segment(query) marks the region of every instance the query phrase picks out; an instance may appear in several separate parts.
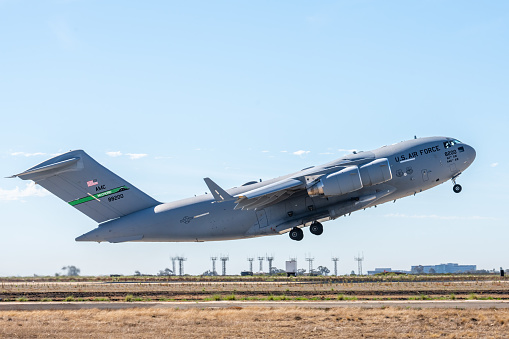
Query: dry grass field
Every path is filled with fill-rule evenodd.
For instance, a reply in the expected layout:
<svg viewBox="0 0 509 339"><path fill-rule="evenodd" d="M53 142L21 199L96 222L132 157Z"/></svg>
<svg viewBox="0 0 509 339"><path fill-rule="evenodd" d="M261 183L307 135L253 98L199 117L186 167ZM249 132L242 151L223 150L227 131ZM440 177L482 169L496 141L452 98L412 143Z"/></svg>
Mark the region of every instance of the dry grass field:
<svg viewBox="0 0 509 339"><path fill-rule="evenodd" d="M194 281L124 282L81 281L77 282L23 281L0 281L0 300L5 301L144 301L186 301L221 300L362 300L459 299L509 299L509 280L501 279L494 280L422 281L392 281L340 282L328 280L320 280L302 281L298 280L270 281Z"/></svg>
<svg viewBox="0 0 509 339"><path fill-rule="evenodd" d="M509 338L509 309L499 309L470 310L462 309L399 309L395 308L371 309L350 309L338 308L322 309L296 308L248 308L237 307L228 309L188 309L184 310L170 309L81 310L69 311L0 311L0 338L91 338L263 338L469 338Z"/></svg>

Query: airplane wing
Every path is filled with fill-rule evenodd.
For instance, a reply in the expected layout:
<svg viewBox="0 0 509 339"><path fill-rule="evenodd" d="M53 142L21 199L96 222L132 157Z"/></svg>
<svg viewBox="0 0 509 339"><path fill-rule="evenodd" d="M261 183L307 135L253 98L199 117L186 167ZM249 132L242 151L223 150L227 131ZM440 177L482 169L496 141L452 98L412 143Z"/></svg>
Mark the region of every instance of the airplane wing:
<svg viewBox="0 0 509 339"><path fill-rule="evenodd" d="M260 208L276 203L285 199L297 192L306 188L306 186L304 182L300 180L292 178L287 178L262 187L245 192L235 196L237 198L236 202L237 204L235 209L246 209L248 210Z"/></svg>
<svg viewBox="0 0 509 339"><path fill-rule="evenodd" d="M375 157L369 152L364 152L351 159L343 159L329 163L319 167L311 167L303 170L295 174L295 176L283 179L267 185L233 196L237 199L235 209L251 210L256 209L260 209L282 201L295 194L305 192L308 186L314 183L324 175L341 170L349 166L365 163L367 161L374 160Z"/></svg>

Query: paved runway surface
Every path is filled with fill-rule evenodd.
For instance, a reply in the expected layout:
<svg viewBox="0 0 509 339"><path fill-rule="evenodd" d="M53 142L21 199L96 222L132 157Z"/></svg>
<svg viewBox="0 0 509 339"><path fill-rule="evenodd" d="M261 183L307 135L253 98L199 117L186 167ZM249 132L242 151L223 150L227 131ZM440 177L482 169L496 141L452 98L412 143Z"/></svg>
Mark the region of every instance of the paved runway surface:
<svg viewBox="0 0 509 339"><path fill-rule="evenodd" d="M262 301L218 301L196 302L0 302L0 311L11 310L69 310L92 309L109 309L148 308L176 308L180 309L201 308L199 309L212 308L253 307L276 308L293 307L316 308L331 308L335 307L366 308L396 307L403 308L453 308L469 309L492 308L509 308L509 301L503 300L477 300L449 301L445 300L425 301L415 301L410 301L272 301L268 302Z"/></svg>

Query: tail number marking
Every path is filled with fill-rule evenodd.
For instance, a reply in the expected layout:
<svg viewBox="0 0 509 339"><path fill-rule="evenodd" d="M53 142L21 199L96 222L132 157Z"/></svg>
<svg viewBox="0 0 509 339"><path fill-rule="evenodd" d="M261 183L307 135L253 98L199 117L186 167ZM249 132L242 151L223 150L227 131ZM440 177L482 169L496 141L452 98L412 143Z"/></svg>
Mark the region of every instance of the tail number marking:
<svg viewBox="0 0 509 339"><path fill-rule="evenodd" d="M111 202L116 200L121 199L124 197L123 194L119 194L111 197L108 197L108 201Z"/></svg>

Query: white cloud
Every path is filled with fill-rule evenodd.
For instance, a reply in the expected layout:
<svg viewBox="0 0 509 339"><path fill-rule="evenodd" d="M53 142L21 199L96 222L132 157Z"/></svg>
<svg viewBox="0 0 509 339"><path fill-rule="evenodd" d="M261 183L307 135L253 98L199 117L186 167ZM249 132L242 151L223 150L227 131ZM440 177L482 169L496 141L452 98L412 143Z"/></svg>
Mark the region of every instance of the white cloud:
<svg viewBox="0 0 509 339"><path fill-rule="evenodd" d="M493 163L489 166L494 167L496 167L500 164L497 162Z"/></svg>
<svg viewBox="0 0 509 339"><path fill-rule="evenodd" d="M310 153L310 151L300 150L297 151L292 153L295 155L300 155L298 156Z"/></svg>
<svg viewBox="0 0 509 339"><path fill-rule="evenodd" d="M38 152L33 153L21 152L14 152L10 154L13 156L23 156L27 157L36 156L46 155L46 153Z"/></svg>
<svg viewBox="0 0 509 339"><path fill-rule="evenodd" d="M264 153L268 153L270 151L266 150L264 150L260 152Z"/></svg>
<svg viewBox="0 0 509 339"><path fill-rule="evenodd" d="M493 217L473 216L442 216L433 214L427 215L409 215L397 213L393 213L385 215L385 217L397 218L418 219L424 219L447 220L497 220L499 219Z"/></svg>
<svg viewBox="0 0 509 339"><path fill-rule="evenodd" d="M16 188L9 190L5 190L0 187L0 201L4 201L21 200L24 198L36 196L41 197L49 195L48 191L41 187L36 185L34 182L26 183L26 187L21 189L17 186Z"/></svg>
<svg viewBox="0 0 509 339"><path fill-rule="evenodd" d="M134 160L142 158L147 156L149 154L140 154L126 153L126 155L130 157L131 160Z"/></svg>
<svg viewBox="0 0 509 339"><path fill-rule="evenodd" d="M287 153L289 151L284 150L279 152L283 153Z"/></svg>
<svg viewBox="0 0 509 339"><path fill-rule="evenodd" d="M117 157L122 155L122 152L118 151L109 151L111 152L106 152L107 155L111 157Z"/></svg>

